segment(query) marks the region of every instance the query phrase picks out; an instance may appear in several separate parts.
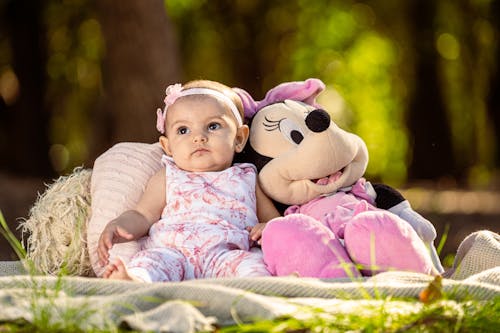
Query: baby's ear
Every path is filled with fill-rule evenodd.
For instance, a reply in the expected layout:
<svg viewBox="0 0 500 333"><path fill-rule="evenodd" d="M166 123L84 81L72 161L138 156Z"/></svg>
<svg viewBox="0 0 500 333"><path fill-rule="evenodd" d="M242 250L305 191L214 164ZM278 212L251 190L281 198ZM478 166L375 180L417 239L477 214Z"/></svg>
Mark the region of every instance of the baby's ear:
<svg viewBox="0 0 500 333"><path fill-rule="evenodd" d="M172 156L172 154L171 152L168 138L166 136L162 135L159 139L159 142L163 150L168 156Z"/></svg>
<svg viewBox="0 0 500 333"><path fill-rule="evenodd" d="M235 152L240 153L244 148L249 136L249 128L247 125L243 125L238 128L237 133L235 139Z"/></svg>

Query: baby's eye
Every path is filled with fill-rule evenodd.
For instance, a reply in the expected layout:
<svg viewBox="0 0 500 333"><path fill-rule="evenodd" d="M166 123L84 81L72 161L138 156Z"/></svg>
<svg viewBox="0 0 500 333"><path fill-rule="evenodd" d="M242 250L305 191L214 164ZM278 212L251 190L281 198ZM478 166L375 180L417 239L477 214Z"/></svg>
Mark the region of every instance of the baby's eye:
<svg viewBox="0 0 500 333"><path fill-rule="evenodd" d="M189 133L189 129L186 127L179 127L177 130L177 134L183 135Z"/></svg>
<svg viewBox="0 0 500 333"><path fill-rule="evenodd" d="M221 124L220 123L212 122L214 123L210 123L208 126L208 129L211 131L217 130L217 129L221 128Z"/></svg>

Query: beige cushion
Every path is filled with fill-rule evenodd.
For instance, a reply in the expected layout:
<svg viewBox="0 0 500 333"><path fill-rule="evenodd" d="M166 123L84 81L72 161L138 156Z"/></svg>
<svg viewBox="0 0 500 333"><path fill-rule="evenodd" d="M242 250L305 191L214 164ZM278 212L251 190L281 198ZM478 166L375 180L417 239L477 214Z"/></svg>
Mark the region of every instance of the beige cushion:
<svg viewBox="0 0 500 333"><path fill-rule="evenodd" d="M91 215L87 229L87 243L91 265L97 276L102 276L103 268L98 264L97 248L99 237L106 224L126 210L134 208L141 196L150 177L161 168L161 158L163 151L158 143L152 144L130 142L118 143L96 159L93 169L91 181ZM119 256L127 263L139 247L136 241L124 243L115 244L110 252L110 260Z"/></svg>

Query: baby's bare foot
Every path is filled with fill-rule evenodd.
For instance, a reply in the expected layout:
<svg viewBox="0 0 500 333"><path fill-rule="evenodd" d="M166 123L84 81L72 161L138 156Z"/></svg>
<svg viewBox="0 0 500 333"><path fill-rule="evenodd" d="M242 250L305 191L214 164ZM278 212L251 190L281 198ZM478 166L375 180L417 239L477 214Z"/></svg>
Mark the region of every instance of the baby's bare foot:
<svg viewBox="0 0 500 333"><path fill-rule="evenodd" d="M128 272L125 264L122 259L118 258L117 258L114 263L110 263L106 268L103 274L103 278L109 279L128 280L137 280L130 276Z"/></svg>

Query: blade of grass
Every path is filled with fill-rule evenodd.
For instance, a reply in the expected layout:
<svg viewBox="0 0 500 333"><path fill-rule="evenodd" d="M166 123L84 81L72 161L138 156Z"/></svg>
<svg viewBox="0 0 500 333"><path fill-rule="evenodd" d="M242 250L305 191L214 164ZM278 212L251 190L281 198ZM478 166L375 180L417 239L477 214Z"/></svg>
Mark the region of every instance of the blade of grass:
<svg viewBox="0 0 500 333"><path fill-rule="evenodd" d="M450 225L448 224L446 224L445 227L445 229L439 243L437 248L436 250L438 254L438 255L442 253L442 250L446 242L448 234L449 234Z"/></svg>
<svg viewBox="0 0 500 333"><path fill-rule="evenodd" d="M9 244L15 252L17 256L20 260L22 260L26 258L26 251L21 243L10 229L1 211L0 212L0 234L7 240Z"/></svg>

